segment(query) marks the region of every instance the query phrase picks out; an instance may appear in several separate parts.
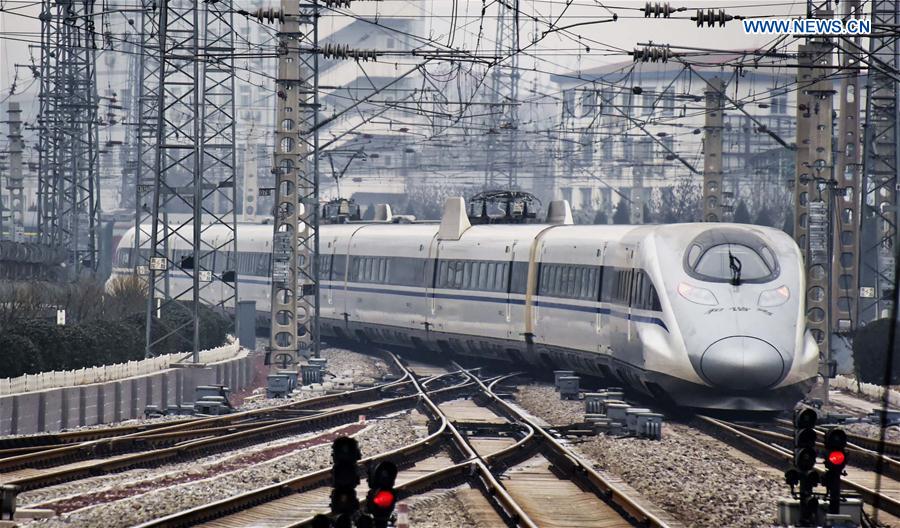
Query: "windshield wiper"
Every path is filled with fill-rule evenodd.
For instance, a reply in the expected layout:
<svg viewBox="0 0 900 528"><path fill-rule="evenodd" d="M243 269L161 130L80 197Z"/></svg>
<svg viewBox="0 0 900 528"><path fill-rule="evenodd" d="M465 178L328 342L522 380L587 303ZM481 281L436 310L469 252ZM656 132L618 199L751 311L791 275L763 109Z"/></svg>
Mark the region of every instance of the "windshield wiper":
<svg viewBox="0 0 900 528"><path fill-rule="evenodd" d="M733 255L729 249L728 255L729 259L729 265L731 272L731 284L734 286L739 286L741 283L741 274L742 264L739 258Z"/></svg>

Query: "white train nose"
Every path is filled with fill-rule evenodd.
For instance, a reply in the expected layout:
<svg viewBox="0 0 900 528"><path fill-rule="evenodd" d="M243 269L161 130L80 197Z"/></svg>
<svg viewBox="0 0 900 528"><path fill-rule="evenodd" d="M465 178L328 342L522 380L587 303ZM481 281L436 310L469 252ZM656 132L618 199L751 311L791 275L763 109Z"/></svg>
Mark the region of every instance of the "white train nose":
<svg viewBox="0 0 900 528"><path fill-rule="evenodd" d="M771 387L782 378L785 367L784 359L775 347L763 340L747 336L734 336L719 340L706 349L701 358L700 365L703 374L710 383L722 388L738 390L756 390Z"/></svg>

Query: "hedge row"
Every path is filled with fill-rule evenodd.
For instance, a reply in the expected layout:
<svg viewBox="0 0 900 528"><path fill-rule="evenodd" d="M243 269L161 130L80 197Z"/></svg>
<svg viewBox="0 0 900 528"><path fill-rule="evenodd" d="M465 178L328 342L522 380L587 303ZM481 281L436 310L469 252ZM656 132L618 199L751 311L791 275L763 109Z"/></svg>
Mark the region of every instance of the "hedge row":
<svg viewBox="0 0 900 528"><path fill-rule="evenodd" d="M57 325L51 321L31 319L16 320L5 325L0 333L0 378L19 376L23 374L57 370L70 370L88 367L113 364L142 359L145 355L145 322L143 314L137 314L118 320L98 320L68 325ZM190 350L191 338L193 331L192 324L184 325L188 320L187 311L173 308L154 324L155 339L163 338L154 348L154 354L167 354ZM201 312L200 344L202 349L213 348L222 345L231 326L231 321L226 317L205 307Z"/></svg>

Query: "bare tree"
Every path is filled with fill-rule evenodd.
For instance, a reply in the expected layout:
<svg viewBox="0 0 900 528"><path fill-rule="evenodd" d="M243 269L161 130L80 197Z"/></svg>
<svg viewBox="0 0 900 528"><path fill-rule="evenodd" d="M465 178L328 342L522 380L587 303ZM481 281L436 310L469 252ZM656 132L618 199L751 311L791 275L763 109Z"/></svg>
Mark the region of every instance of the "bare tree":
<svg viewBox="0 0 900 528"><path fill-rule="evenodd" d="M675 186L662 188L657 196L655 196L651 204L654 216L660 223L676 223L701 221L701 211L702 189L700 184L695 183L689 178L681 178Z"/></svg>

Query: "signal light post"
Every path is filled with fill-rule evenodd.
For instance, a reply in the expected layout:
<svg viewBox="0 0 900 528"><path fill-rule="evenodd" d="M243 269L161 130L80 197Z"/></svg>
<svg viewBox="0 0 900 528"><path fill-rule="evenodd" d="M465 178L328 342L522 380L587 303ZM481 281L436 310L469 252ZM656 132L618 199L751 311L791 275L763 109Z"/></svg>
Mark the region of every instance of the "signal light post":
<svg viewBox="0 0 900 528"><path fill-rule="evenodd" d="M357 470L357 463L362 457L356 440L349 437L340 437L333 442L332 449L333 466L332 471L333 486L330 505L332 514L334 518L334 526L344 526L353 527L353 518L359 508L359 502L356 495L356 487L360 482Z"/></svg>
<svg viewBox="0 0 900 528"><path fill-rule="evenodd" d="M816 526L818 519L818 500L812 491L819 483L819 476L814 468L816 461L816 434L815 427L817 419L817 414L813 409L805 408L795 412L794 421L795 428L793 466L784 475L793 492L795 486L800 486L796 497L799 501L800 517L799 526Z"/></svg>
<svg viewBox="0 0 900 528"><path fill-rule="evenodd" d="M827 492L829 504L828 509L828 514L836 514L840 513L841 492L840 491L841 480L847 460L846 454L847 436L845 432L839 428L835 428L830 430L825 434L824 443L826 451L825 458L825 462L826 470L824 482Z"/></svg>
<svg viewBox="0 0 900 528"><path fill-rule="evenodd" d="M366 511L372 516L373 528L386 528L396 504L396 493L394 489L395 482L398 471L396 465L388 461L378 463L370 472L368 478L369 490L366 501Z"/></svg>

